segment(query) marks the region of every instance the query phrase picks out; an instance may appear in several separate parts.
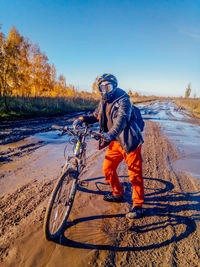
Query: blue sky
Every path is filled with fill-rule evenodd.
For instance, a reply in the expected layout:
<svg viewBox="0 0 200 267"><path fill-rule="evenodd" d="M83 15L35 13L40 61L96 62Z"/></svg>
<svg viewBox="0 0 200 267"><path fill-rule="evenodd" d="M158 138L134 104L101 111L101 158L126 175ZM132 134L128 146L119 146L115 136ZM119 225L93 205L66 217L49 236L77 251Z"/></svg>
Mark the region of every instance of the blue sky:
<svg viewBox="0 0 200 267"><path fill-rule="evenodd" d="M112 73L117 77L121 88L134 91L167 96L184 96L185 89L190 81L193 94L200 96L200 0L194 0L123 0L61 0L57 1L51 0L0 0L0 24L2 24L2 32L7 36L13 24L22 35L39 44L42 51L46 53L50 63L55 63L58 75L63 73L67 81L82 90L90 91L96 76L107 72Z"/></svg>

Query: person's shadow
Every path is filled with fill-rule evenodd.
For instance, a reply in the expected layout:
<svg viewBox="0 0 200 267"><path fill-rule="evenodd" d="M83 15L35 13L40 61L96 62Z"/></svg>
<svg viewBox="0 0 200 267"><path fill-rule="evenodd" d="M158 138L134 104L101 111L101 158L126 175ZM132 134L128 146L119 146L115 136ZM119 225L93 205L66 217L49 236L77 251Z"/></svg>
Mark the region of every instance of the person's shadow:
<svg viewBox="0 0 200 267"><path fill-rule="evenodd" d="M113 219L111 218L119 219L124 217L124 220L127 220L124 213L119 214L99 215L80 218L74 220L63 227L62 232L58 237L53 240L54 242L64 246L86 249L94 249L116 251L137 251L146 250L163 247L175 242L182 240L187 237L196 230L196 222L194 221L200 220L200 192L192 193L182 193L170 192L174 187L173 183L156 178L143 177L146 180L150 180L150 181L162 184L158 189L152 188L144 188L152 192L145 195L145 212L145 217L159 216L162 220L155 220L154 222L135 226L134 219L129 228L124 231L139 234L144 234L148 232L158 231L160 229L164 229L170 226L175 227L182 224L185 225L184 230L178 236L175 232L172 236L159 243L148 244L145 246L127 246L107 245L102 240L101 244L95 244L77 241L69 238L65 235L65 231L70 229L72 227L77 226L81 223L101 220L104 219ZM94 177L85 181L95 181L97 191L78 186L80 191L90 194L98 194L103 195L108 191L101 191L100 186L106 184L98 181L105 177ZM131 184L126 182L122 183L125 190L125 198L124 202L128 202L131 206ZM188 210L196 212L196 214L189 217L176 214L182 211L190 211ZM183 202L188 204L183 204L177 205L177 202ZM172 204L176 202L176 206Z"/></svg>

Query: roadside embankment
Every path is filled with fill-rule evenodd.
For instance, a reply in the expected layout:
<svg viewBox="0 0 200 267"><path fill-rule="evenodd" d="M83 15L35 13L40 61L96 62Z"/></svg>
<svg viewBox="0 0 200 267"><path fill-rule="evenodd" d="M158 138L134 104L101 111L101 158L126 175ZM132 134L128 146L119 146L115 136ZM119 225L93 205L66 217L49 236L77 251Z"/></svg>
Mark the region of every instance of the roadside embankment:
<svg viewBox="0 0 200 267"><path fill-rule="evenodd" d="M200 98L174 98L173 101L180 107L186 109L190 111L194 117L200 118Z"/></svg>
<svg viewBox="0 0 200 267"><path fill-rule="evenodd" d="M4 98L0 98L0 121L11 120L16 120L16 118L20 119L27 118L33 118L42 116L47 117L63 115L74 112L91 110L96 108L98 102L98 98L93 97L90 93L88 96L83 96L82 97L80 93L76 96L60 97L8 97L5 101ZM6 105L5 102L6 101Z"/></svg>

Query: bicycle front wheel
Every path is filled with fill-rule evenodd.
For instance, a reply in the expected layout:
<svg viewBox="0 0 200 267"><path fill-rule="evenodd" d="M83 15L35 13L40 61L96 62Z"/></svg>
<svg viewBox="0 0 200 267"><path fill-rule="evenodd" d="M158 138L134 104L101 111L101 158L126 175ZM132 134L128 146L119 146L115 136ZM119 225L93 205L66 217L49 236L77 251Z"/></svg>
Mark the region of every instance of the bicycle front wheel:
<svg viewBox="0 0 200 267"><path fill-rule="evenodd" d="M63 227L67 221L68 218L72 207L76 191L77 185L78 173L75 169L69 168L65 173L60 176L53 190L52 194L50 198L49 204L46 211L44 222L44 228L45 236L47 240L52 240L56 237L61 233Z"/></svg>

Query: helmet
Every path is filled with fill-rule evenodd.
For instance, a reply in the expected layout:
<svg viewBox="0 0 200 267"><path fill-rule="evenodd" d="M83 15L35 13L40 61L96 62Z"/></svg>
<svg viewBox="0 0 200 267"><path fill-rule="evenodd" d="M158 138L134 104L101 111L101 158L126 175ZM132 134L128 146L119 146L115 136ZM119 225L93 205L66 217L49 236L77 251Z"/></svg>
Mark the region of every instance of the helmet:
<svg viewBox="0 0 200 267"><path fill-rule="evenodd" d="M97 83L99 90L103 99L106 100L110 100L112 97L116 89L118 84L117 80L115 76L111 74L104 74L98 78ZM105 81L107 81L109 82L109 86L104 86L102 85L101 87L101 83Z"/></svg>
<svg viewBox="0 0 200 267"><path fill-rule="evenodd" d="M116 77L114 75L110 74L104 74L98 78L97 83L98 87L101 83L101 82L106 81L108 81L114 84L114 87L117 87L118 83Z"/></svg>

